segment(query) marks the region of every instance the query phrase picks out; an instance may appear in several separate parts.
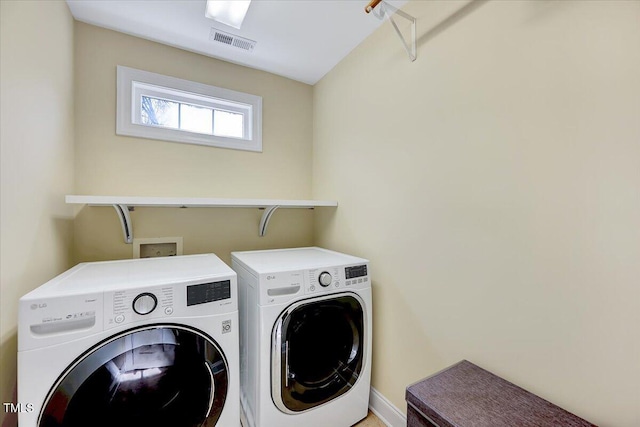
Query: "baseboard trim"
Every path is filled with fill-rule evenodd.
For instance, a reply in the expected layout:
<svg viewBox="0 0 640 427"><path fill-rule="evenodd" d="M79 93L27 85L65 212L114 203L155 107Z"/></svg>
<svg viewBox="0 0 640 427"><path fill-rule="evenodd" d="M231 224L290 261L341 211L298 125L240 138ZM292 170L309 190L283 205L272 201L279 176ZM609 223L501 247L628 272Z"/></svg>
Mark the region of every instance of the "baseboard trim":
<svg viewBox="0 0 640 427"><path fill-rule="evenodd" d="M390 427L405 427L407 422L406 416L385 397L378 391L375 388L371 387L370 393L369 406L370 410L383 422Z"/></svg>

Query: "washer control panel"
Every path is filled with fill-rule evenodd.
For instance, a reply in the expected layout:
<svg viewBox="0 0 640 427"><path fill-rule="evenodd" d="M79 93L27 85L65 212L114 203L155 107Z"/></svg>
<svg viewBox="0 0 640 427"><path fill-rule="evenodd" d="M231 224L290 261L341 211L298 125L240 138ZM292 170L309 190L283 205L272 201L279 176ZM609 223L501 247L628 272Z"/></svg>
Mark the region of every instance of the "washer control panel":
<svg viewBox="0 0 640 427"><path fill-rule="evenodd" d="M133 322L160 319L169 321L173 318L189 316L202 316L232 312L237 310L236 276L223 276L215 279L204 279L181 283L116 290L104 293L104 316L103 323L105 329L119 327Z"/></svg>
<svg viewBox="0 0 640 427"><path fill-rule="evenodd" d="M174 287L170 286L165 286L157 288L122 290L112 292L105 294L105 328L115 327L127 323L144 318L154 318L170 316L174 311L174 298L175 296Z"/></svg>

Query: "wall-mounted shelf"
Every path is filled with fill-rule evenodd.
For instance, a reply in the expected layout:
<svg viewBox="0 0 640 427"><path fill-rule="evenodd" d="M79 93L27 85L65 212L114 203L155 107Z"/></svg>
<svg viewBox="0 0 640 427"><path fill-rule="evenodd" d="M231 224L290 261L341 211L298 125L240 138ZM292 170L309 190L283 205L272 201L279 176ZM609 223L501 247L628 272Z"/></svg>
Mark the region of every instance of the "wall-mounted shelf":
<svg viewBox="0 0 640 427"><path fill-rule="evenodd" d="M122 226L125 243L133 243L133 232L131 220L129 213L137 207L202 208L218 208L222 207L235 208L255 208L264 209L259 228L259 235L264 237L270 219L275 211L279 208L303 208L312 209L316 207L338 207L337 201L308 200L251 199L196 198L164 197L101 196L78 195L67 195L65 201L69 204L85 204L91 206L112 206L116 210Z"/></svg>

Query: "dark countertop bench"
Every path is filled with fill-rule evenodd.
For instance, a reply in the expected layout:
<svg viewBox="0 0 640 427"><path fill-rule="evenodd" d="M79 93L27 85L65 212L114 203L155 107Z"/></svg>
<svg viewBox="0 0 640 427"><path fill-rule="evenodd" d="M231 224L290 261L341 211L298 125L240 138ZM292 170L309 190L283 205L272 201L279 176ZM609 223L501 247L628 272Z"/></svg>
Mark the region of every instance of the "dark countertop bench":
<svg viewBox="0 0 640 427"><path fill-rule="evenodd" d="M434 375L409 386L406 391L408 426L467 427L579 427L595 425L481 368L464 360Z"/></svg>

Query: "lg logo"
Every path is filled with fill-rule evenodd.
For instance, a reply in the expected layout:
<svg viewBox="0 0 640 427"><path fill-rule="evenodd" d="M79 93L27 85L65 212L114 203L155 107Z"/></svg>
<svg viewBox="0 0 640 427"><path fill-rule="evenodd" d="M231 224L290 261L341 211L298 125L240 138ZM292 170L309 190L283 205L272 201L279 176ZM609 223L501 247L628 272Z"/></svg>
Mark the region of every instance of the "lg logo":
<svg viewBox="0 0 640 427"><path fill-rule="evenodd" d="M276 279L276 276L273 276L269 275L265 278L268 280L272 280Z"/></svg>
<svg viewBox="0 0 640 427"><path fill-rule="evenodd" d="M30 307L31 310L35 310L39 308L46 308L47 306L47 304L45 303L37 304L33 303L35 304L31 304Z"/></svg>

